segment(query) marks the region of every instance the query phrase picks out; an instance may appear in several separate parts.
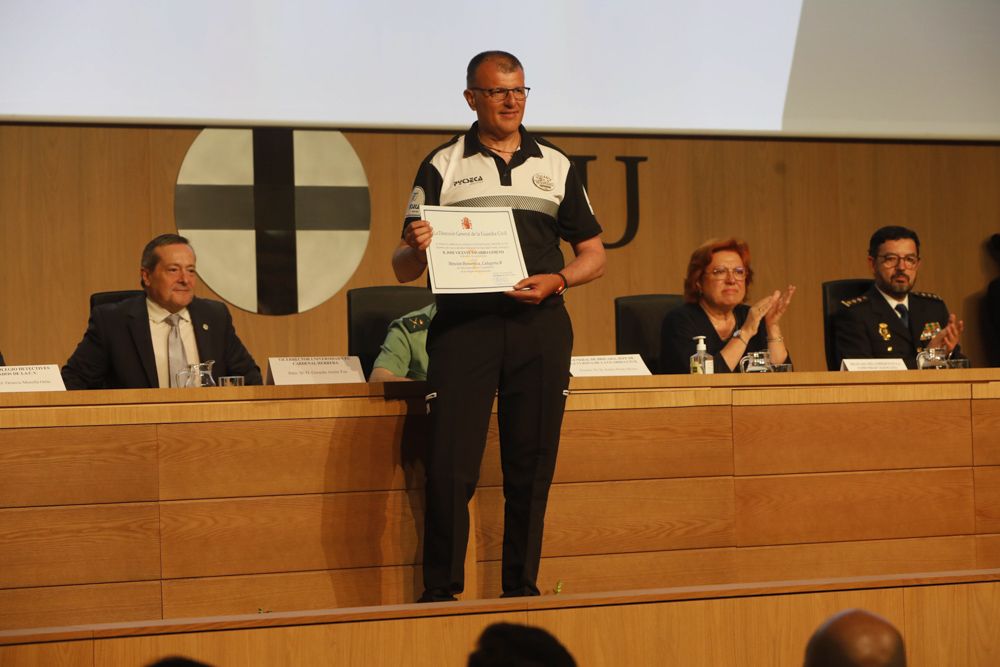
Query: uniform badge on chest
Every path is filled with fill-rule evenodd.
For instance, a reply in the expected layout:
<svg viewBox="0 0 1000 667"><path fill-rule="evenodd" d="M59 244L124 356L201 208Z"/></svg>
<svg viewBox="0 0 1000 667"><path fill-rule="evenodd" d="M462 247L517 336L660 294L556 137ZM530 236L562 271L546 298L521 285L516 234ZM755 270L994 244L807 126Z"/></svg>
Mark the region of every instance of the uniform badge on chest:
<svg viewBox="0 0 1000 667"><path fill-rule="evenodd" d="M541 190L548 192L554 190L554 183L552 178L545 174L541 173L537 173L532 176L532 181L535 186Z"/></svg>
<svg viewBox="0 0 1000 667"><path fill-rule="evenodd" d="M878 332L884 341L889 341L891 338L891 334L887 323L882 322L878 324Z"/></svg>

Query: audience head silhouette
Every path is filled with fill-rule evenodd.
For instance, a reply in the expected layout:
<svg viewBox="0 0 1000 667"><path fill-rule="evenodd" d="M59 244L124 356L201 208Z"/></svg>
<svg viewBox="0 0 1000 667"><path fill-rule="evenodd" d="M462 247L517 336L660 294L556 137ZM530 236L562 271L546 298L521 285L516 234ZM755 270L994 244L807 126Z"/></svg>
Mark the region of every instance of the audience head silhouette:
<svg viewBox="0 0 1000 667"><path fill-rule="evenodd" d="M568 651L554 636L542 629L523 625L504 623L497 623L486 628L480 637L475 651L469 657L467 667L576 667L576 662Z"/></svg>
<svg viewBox="0 0 1000 667"><path fill-rule="evenodd" d="M168 656L148 665L147 667L212 667L212 665L182 656Z"/></svg>
<svg viewBox="0 0 1000 667"><path fill-rule="evenodd" d="M859 609L850 609L838 613L825 621L810 638L806 648L804 667L906 667L905 649L902 636L894 626L881 616Z"/></svg>

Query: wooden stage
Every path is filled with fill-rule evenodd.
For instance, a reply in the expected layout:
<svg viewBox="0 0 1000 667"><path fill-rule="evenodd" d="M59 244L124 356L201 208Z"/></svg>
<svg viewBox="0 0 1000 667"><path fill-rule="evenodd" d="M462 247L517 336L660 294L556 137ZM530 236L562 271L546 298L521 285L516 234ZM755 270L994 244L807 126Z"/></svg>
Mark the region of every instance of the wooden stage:
<svg viewBox="0 0 1000 667"><path fill-rule="evenodd" d="M359 385L0 394L0 631L5 629L0 664L14 652L91 645L88 664L137 664L122 658L97 661L93 641L140 634L149 641L223 632L290 632L294 628L357 628L358 637L391 625L405 636L423 627L459 628L447 655L465 655L482 626L503 617L538 623L586 644L587 664L615 664L599 657L620 644L575 623L609 623L616 637L673 632L743 658L731 664L787 664L758 662L739 633L785 633L775 646L795 647L805 626L847 604L881 609L919 643L922 623L943 622L955 639L932 650L969 649L951 665L999 664L1000 632L975 630L1000 627L1000 444L1000 371L987 369L928 372L806 373L718 377L579 378L572 380L555 483L550 498L539 586L550 595L534 601L497 601L503 500L494 428L473 505L474 539L470 541L465 601L442 611L408 605L420 591L423 426L422 383ZM83 636L37 631L56 626L87 626ZM279 630L272 624L283 617L298 619ZM318 647L342 641L322 633ZM676 591L701 591L682 600Z"/></svg>

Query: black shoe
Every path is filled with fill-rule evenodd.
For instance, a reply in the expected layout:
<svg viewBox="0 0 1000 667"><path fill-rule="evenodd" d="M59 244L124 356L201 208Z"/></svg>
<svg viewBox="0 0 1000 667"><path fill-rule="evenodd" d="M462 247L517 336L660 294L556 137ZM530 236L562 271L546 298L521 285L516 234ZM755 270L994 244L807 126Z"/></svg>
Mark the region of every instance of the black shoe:
<svg viewBox="0 0 1000 667"><path fill-rule="evenodd" d="M516 589L505 591L499 596L502 598L524 597L537 596L541 595L538 589L532 586L524 586Z"/></svg>
<svg viewBox="0 0 1000 667"><path fill-rule="evenodd" d="M418 598L417 603L423 603L444 602L457 601L457 598L445 589L435 588L425 590L422 595Z"/></svg>

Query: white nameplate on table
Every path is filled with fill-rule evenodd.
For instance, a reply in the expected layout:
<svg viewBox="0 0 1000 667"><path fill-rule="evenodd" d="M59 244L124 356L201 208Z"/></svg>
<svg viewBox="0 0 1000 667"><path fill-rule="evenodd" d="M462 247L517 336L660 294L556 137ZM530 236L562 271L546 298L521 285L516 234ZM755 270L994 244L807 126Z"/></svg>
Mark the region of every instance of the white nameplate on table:
<svg viewBox="0 0 1000 667"><path fill-rule="evenodd" d="M639 354L627 354L625 355L607 355L575 356L571 357L570 374L575 377L628 376L652 375Z"/></svg>
<svg viewBox="0 0 1000 667"><path fill-rule="evenodd" d="M314 357L269 357L266 384L285 385L327 384L346 383L364 383L365 379L359 358L355 356L318 356Z"/></svg>
<svg viewBox="0 0 1000 667"><path fill-rule="evenodd" d="M421 206L421 217L431 223L433 234L431 243L426 252L432 293L451 294L466 294L510 291L516 283L528 276L512 210L508 207L493 208Z"/></svg>
<svg viewBox="0 0 1000 667"><path fill-rule="evenodd" d="M882 371L909 370L901 358L875 358L873 359L843 359L841 365L841 370L852 371Z"/></svg>
<svg viewBox="0 0 1000 667"><path fill-rule="evenodd" d="M52 391L66 391L59 370L59 366L55 364L45 365L0 366L0 392L29 392Z"/></svg>

